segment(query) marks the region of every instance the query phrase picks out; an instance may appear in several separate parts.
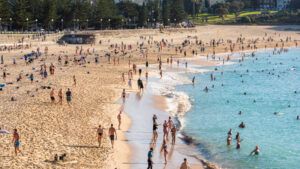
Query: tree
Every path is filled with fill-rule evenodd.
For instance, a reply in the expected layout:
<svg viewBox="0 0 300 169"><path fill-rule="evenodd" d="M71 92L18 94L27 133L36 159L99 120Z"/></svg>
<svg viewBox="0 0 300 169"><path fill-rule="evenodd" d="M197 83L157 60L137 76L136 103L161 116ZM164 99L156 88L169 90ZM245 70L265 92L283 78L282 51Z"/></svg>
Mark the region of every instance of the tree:
<svg viewBox="0 0 300 169"><path fill-rule="evenodd" d="M186 14L184 10L184 7L183 0L173 0L171 6L171 13L170 15L172 20L177 23L182 21L186 18Z"/></svg>
<svg viewBox="0 0 300 169"><path fill-rule="evenodd" d="M72 0L56 0L57 2L59 1L59 3L56 3L57 13L57 21L58 23L59 21L61 29L63 27L71 27L73 19L72 2Z"/></svg>
<svg viewBox="0 0 300 169"><path fill-rule="evenodd" d="M217 12L215 13L219 15L219 17L221 17L223 22L224 22L224 16L228 14L228 9L227 8L220 6L222 7L217 8L215 12Z"/></svg>
<svg viewBox="0 0 300 169"><path fill-rule="evenodd" d="M10 4L9 3L7 0L0 0L0 10L1 8L0 13L0 17L2 21L8 21L11 16L12 13Z"/></svg>
<svg viewBox="0 0 300 169"><path fill-rule="evenodd" d="M113 0L97 0L96 3L96 18L99 22L100 19L108 18L112 18L115 17L117 12L117 8Z"/></svg>
<svg viewBox="0 0 300 169"><path fill-rule="evenodd" d="M300 9L300 1L298 0L291 0L290 5L291 9L296 10Z"/></svg>
<svg viewBox="0 0 300 169"><path fill-rule="evenodd" d="M143 3L143 4L139 9L139 16L138 23L139 21L139 26L143 27L147 21L147 19L148 11L145 3Z"/></svg>
<svg viewBox="0 0 300 169"><path fill-rule="evenodd" d="M57 18L57 13L56 0L45 0L43 5L43 9L45 9L43 15L44 13L43 18L40 18L43 20L41 20L44 26L49 29L53 29L55 23L53 22L56 22L58 17Z"/></svg>
<svg viewBox="0 0 300 169"><path fill-rule="evenodd" d="M170 0L163 0L162 3L162 16L163 24L165 25L169 25L170 13Z"/></svg>
<svg viewBox="0 0 300 169"><path fill-rule="evenodd" d="M235 1L233 1L230 3L229 8L230 12L233 12L235 15L235 20L237 20L238 14L244 7L244 3L243 2L234 0Z"/></svg>
<svg viewBox="0 0 300 169"><path fill-rule="evenodd" d="M30 4L28 0L16 0L13 7L14 13L13 17L13 21L12 21L16 28L21 28L23 31L27 24L27 18L30 19L31 17L30 8Z"/></svg>

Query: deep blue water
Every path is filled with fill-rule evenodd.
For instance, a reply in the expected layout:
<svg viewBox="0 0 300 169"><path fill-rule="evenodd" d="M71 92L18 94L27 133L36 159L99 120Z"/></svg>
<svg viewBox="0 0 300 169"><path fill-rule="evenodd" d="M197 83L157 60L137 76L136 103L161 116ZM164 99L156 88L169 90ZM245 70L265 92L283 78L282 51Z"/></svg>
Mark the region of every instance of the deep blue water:
<svg viewBox="0 0 300 169"><path fill-rule="evenodd" d="M183 131L197 140L199 150L207 159L215 162L225 168L250 169L256 168L261 169L296 169L300 168L300 121L296 121L296 116L300 114L300 49L293 48L288 52L273 56L271 51L266 51L256 52L256 56L247 58L244 62L232 65L222 66L218 67L218 71L212 73L216 76L216 81L210 81L210 72L199 74L189 74L189 78L196 77L196 86L188 85L177 86L177 90L186 92L190 97L192 103L192 107L185 117L185 124ZM233 143L229 148L226 144L227 132L231 127L233 131ZM240 132L240 136L242 140L240 150L236 150L236 141L234 140L236 132ZM261 152L259 156L249 156L250 152L254 149L255 145L259 145ZM238 126L243 121L246 125L246 129L239 129ZM208 93L203 91L206 85L210 88ZM242 110L242 115L237 114ZM215 67L209 67L212 71ZM274 112L280 112L275 116Z"/></svg>

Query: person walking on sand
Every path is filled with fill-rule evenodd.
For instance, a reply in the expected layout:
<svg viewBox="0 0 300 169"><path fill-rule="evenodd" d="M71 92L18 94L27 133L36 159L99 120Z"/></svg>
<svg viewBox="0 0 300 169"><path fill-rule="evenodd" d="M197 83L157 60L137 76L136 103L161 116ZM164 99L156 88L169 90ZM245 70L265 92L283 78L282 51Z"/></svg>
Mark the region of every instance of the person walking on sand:
<svg viewBox="0 0 300 169"><path fill-rule="evenodd" d="M58 95L59 99L59 103L62 105L63 94L62 93L62 89L59 89Z"/></svg>
<svg viewBox="0 0 300 169"><path fill-rule="evenodd" d="M4 64L4 59L2 54L1 57L1 62L0 63L3 64Z"/></svg>
<svg viewBox="0 0 300 169"><path fill-rule="evenodd" d="M70 89L68 88L67 92L66 93L66 99L69 106L72 100L72 93Z"/></svg>
<svg viewBox="0 0 300 169"><path fill-rule="evenodd" d="M165 119L163 126L163 135L164 133L163 138L168 140L168 124L166 120Z"/></svg>
<svg viewBox="0 0 300 169"><path fill-rule="evenodd" d="M163 144L162 145L161 152L163 152L165 163L166 165L167 163L167 155L168 153L166 140L164 138L163 140Z"/></svg>
<svg viewBox="0 0 300 169"><path fill-rule="evenodd" d="M173 127L171 129L172 141L172 145L175 145L176 139L176 132L177 130L174 124Z"/></svg>
<svg viewBox="0 0 300 169"><path fill-rule="evenodd" d="M148 82L149 74L147 70L145 74L146 82Z"/></svg>
<svg viewBox="0 0 300 169"><path fill-rule="evenodd" d="M98 142L100 148L102 140L103 134L103 129L101 125L100 124L97 130Z"/></svg>
<svg viewBox="0 0 300 169"><path fill-rule="evenodd" d="M120 129L121 123L121 113L123 112L120 111L117 117L118 121L118 130L122 130Z"/></svg>
<svg viewBox="0 0 300 169"><path fill-rule="evenodd" d="M173 122L171 117L169 115L168 124L168 131L170 131L173 126L174 123Z"/></svg>
<svg viewBox="0 0 300 169"><path fill-rule="evenodd" d="M126 98L126 94L125 89L123 89L122 94L122 96L121 96L123 100L123 103L125 103Z"/></svg>
<svg viewBox="0 0 300 169"><path fill-rule="evenodd" d="M112 148L114 148L114 140L118 139L117 138L117 135L116 130L113 126L113 124L111 124L111 127L109 129L109 135L111 142Z"/></svg>
<svg viewBox="0 0 300 169"><path fill-rule="evenodd" d="M158 130L158 125L155 120L153 123L153 142L151 143L156 143L158 137L157 128Z"/></svg>
<svg viewBox="0 0 300 169"><path fill-rule="evenodd" d="M14 129L13 135L13 139L12 142L14 143L15 153L16 157L17 155L18 152L21 153L20 148L19 150L20 146L20 137L18 132L17 129Z"/></svg>
<svg viewBox="0 0 300 169"><path fill-rule="evenodd" d="M73 86L76 86L77 82L75 75L73 77Z"/></svg>
<svg viewBox="0 0 300 169"><path fill-rule="evenodd" d="M160 79L162 79L163 75L163 73L161 69L160 71Z"/></svg>
<svg viewBox="0 0 300 169"><path fill-rule="evenodd" d="M31 82L32 84L34 80L34 75L31 73L29 77L29 78Z"/></svg>
<svg viewBox="0 0 300 169"><path fill-rule="evenodd" d="M56 102L55 101L54 90L53 88L50 93L50 98L52 103Z"/></svg>
<svg viewBox="0 0 300 169"><path fill-rule="evenodd" d="M147 169L153 169L153 163L152 159L153 155L153 149L152 146L148 152L148 153L147 157L148 155L147 163L148 161L148 165Z"/></svg>

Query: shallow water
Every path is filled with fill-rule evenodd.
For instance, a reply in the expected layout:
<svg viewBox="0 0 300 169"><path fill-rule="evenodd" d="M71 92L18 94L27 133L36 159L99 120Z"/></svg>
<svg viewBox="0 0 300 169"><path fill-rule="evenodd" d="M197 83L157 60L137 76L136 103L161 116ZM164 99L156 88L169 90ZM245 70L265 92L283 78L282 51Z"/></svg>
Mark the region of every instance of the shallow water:
<svg viewBox="0 0 300 169"><path fill-rule="evenodd" d="M226 168L251 169L253 168L266 169L295 169L300 168L300 133L300 121L296 121L296 116L300 114L300 49L292 48L289 52L276 55L272 55L272 51L265 51L257 52L255 57L249 57L241 64L237 62L237 64L217 67L219 70L213 73L217 81L210 81L210 72L198 74L188 74L189 78L196 77L196 83L194 87L191 85L181 85L176 87L177 91L182 91L188 94L192 103L192 107L184 118L185 124L182 131L197 140L199 150L207 159L218 163L221 167ZM233 131L233 140L232 145L228 147L226 143L227 132L231 127ZM234 139L236 132L240 132L240 136L242 140L240 150L235 150L236 142ZM255 145L259 145L262 153L258 156L249 156L250 152L254 149ZM246 129L239 129L238 126L243 121L246 125ZM208 93L203 91L206 85L210 88ZM242 111L242 115L238 115L238 111ZM274 112L280 112L275 116ZM225 72L221 76L221 71ZM209 68L213 71L214 67ZM296 95L293 91L297 91Z"/></svg>

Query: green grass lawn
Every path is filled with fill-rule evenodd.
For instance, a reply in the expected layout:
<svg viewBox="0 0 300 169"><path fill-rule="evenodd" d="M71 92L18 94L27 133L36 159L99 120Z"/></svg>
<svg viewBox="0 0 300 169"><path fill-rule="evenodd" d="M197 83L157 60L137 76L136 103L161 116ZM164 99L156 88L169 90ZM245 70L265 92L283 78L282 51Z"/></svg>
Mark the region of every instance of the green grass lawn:
<svg viewBox="0 0 300 169"><path fill-rule="evenodd" d="M201 13L203 14L199 14L195 17L188 17L196 24L203 24L202 20L207 17L208 21L206 22L209 24L215 24L230 23L234 23L235 21L235 15L233 14L229 14L224 17L224 22L221 20L223 19L218 16L207 13ZM239 13L238 17L242 17L254 15L260 15L261 13L261 11L242 11L244 12L240 12L240 15ZM276 13L278 11L267 11L272 14L272 13Z"/></svg>

